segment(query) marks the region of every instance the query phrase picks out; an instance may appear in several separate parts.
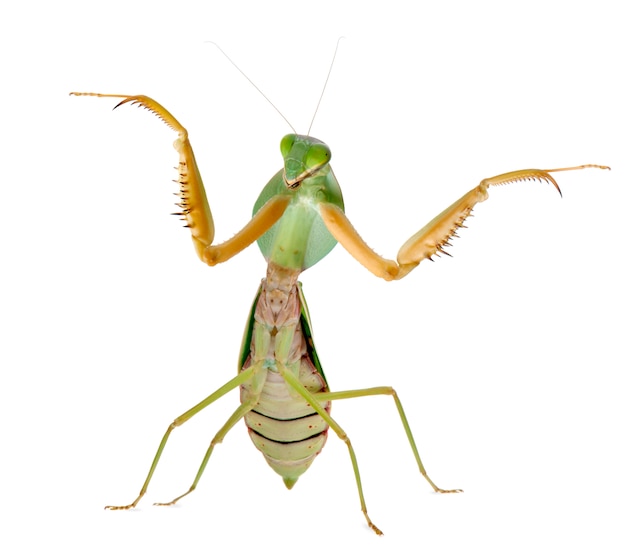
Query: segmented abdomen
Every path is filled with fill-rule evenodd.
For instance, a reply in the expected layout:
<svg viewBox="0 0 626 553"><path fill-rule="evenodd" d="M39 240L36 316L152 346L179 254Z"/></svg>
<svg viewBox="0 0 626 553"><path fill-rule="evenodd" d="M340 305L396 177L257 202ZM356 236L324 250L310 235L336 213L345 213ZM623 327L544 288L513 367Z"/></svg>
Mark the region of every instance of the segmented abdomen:
<svg viewBox="0 0 626 553"><path fill-rule="evenodd" d="M256 383L254 379L241 386L241 402L254 401L256 406L244 416L252 441L261 452L272 469L282 476L286 487L291 488L297 480L309 467L326 442L328 426L319 414L279 375L278 365L298 376L300 382L311 393L327 392L328 388L313 346L307 311L303 308L304 300L297 281L298 272L288 270L269 263L267 277L263 280L251 316L242 351L242 371L253 367L261 376ZM327 413L330 409L330 401L321 403Z"/></svg>
<svg viewBox="0 0 626 553"><path fill-rule="evenodd" d="M328 425L301 397L293 392L277 372L268 371L267 378L257 407L244 417L249 430L249 434L254 444L263 454L270 467L282 477L286 487L291 488L297 480L309 467L326 442ZM306 356L300 362L300 379L309 391L314 392L326 391L326 383ZM330 402L326 402L325 409L330 411Z"/></svg>

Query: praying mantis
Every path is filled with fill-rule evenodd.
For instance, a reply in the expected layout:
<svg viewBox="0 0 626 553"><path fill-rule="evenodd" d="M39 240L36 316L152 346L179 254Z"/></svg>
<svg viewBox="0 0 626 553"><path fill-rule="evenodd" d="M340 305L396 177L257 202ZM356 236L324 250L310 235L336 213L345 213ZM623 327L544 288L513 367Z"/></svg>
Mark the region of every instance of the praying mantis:
<svg viewBox="0 0 626 553"><path fill-rule="evenodd" d="M93 96L120 100L116 107L133 103L153 113L178 135L173 145L179 154L178 213L189 229L198 258L209 266L224 263L256 241L268 263L266 275L256 293L245 328L239 357L237 374L222 386L172 422L164 433L139 494L130 504L105 507L111 511L135 508L146 493L172 431L233 390L240 388L240 404L212 439L189 490L170 501L154 505L173 505L196 489L215 447L240 420L244 418L251 440L273 470L281 476L286 487L290 490L324 447L330 429L345 443L350 458L362 511L369 527L379 536L383 533L369 518L355 451L346 432L330 414L331 401L382 395L391 396L420 472L436 493L459 493L461 489L441 489L427 474L398 394L389 386L339 391L330 391L313 339L311 320L299 278L300 273L320 261L339 243L364 267L374 275L387 281L403 279L424 260L447 253L445 249L477 204L488 199L488 187L532 180L550 183L561 193L553 173L590 168L609 169L601 165L583 165L546 170L528 169L509 172L485 179L435 217L401 246L395 260L385 258L372 251L345 215L341 189L330 165L331 151L325 143L308 135L289 133L279 142L284 165L267 183L254 204L252 218L232 238L214 245L215 230L211 211L187 131L169 111L149 96L72 92L76 96Z"/></svg>

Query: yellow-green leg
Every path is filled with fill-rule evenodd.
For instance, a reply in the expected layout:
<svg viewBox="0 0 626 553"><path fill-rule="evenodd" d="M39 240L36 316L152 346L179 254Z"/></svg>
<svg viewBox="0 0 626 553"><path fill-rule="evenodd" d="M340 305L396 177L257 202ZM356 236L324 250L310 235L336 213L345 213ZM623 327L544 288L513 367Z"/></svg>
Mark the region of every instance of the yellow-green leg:
<svg viewBox="0 0 626 553"><path fill-rule="evenodd" d="M458 489L452 489L448 490L439 488L431 479L428 475L422 462L405 413L399 398L395 390L391 387L375 387L373 388L335 392L328 392L315 394L314 398L321 403L328 401L380 395L392 395L403 426L418 465L420 472L436 492L441 493L460 493L464 490Z"/></svg>
<svg viewBox="0 0 626 553"><path fill-rule="evenodd" d="M212 440L193 482L189 489L184 493L168 502L162 503L153 503L157 506L170 506L175 504L175 503L195 490L199 481L200 480L211 455L216 444L221 443L226 435L239 420L255 406L257 402L257 398L253 398L245 403L240 405L231 416L225 424L216 434Z"/></svg>
<svg viewBox="0 0 626 553"><path fill-rule="evenodd" d="M363 492L359 468L354 450L346 433L322 406L318 397L323 396L327 399L333 393L315 394L310 393L293 373L277 361L276 366L280 374L291 387L306 400L309 404L324 420L329 426L346 445L348 449L359 494L361 509L365 517L369 527L378 535L383 535L382 531L372 522L368 514Z"/></svg>
<svg viewBox="0 0 626 553"><path fill-rule="evenodd" d="M226 394L251 378L256 373L251 369L241 372L235 377L188 411L178 417L170 424L161 441L154 458L145 481L138 496L132 503L122 506L106 506L105 509L116 510L125 510L134 508L145 494L169 437L172 431L177 427L183 424L205 408ZM198 481L210 454L208 451L201 468L192 488L187 493L193 490ZM243 406L239 407L220 432L225 429ZM231 425L241 418L241 414ZM176 498L172 503L176 501L181 498ZM221 436L226 434L229 428ZM212 441L211 451L214 444Z"/></svg>

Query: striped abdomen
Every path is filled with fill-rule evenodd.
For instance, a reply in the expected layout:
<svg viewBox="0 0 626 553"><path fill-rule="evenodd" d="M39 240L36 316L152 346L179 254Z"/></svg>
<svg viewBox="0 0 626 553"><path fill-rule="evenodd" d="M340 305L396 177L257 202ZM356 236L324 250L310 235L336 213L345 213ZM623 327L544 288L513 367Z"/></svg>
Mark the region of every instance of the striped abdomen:
<svg viewBox="0 0 626 553"><path fill-rule="evenodd" d="M242 349L242 370L248 370L252 365L262 366L263 377L261 390L254 390L254 383L246 383L241 390L242 402L256 396L256 407L244 416L251 439L264 456L269 465L282 477L286 486L291 489L300 475L306 471L325 444L328 426L318 413L286 383L275 367L278 363L299 375L300 382L312 393L329 391L313 345L308 317L297 279L298 273L269 264L267 278L262 281L257 300L254 305ZM325 411L330 411L330 402L324 402Z"/></svg>

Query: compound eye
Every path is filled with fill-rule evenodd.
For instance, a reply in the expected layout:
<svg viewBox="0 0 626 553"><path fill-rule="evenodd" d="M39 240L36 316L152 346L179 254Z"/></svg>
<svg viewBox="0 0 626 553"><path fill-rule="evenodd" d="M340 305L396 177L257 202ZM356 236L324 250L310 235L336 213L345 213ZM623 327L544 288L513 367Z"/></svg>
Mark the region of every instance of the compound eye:
<svg viewBox="0 0 626 553"><path fill-rule="evenodd" d="M330 149L323 142L318 144L312 144L309 149L306 155L305 165L308 170L319 168L326 164L330 161L331 155Z"/></svg>
<svg viewBox="0 0 626 553"><path fill-rule="evenodd" d="M288 134L282 138L280 145L280 150L283 158L286 158L294 144L296 139L296 134Z"/></svg>

